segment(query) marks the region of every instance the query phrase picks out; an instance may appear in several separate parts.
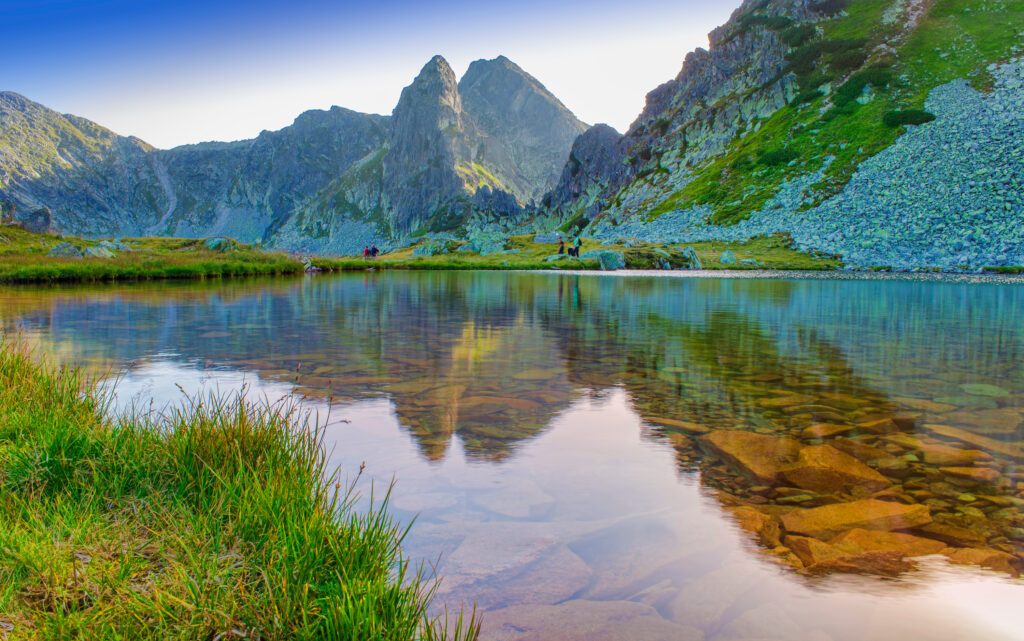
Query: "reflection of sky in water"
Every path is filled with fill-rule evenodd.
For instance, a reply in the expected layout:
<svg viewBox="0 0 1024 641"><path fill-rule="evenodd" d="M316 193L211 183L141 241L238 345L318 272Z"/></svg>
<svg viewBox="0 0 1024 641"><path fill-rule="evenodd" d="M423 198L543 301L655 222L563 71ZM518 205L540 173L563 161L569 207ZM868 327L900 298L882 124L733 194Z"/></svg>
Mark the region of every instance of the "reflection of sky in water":
<svg viewBox="0 0 1024 641"><path fill-rule="evenodd" d="M703 636L706 640L760 639L928 641L1021 639L1018 612L1023 590L1019 582L932 559L898 581L845 576L806 580L764 561L701 488L697 473L677 473L672 447L642 437L641 421L622 389L579 400L554 417L547 429L500 463L469 459L458 436L451 441L443 457L427 461L411 435L401 427L391 402L383 398L328 406L325 402L305 399L305 407L331 419L326 428L327 444L345 479L366 463L361 488L366 506L371 486L379 494L393 479L392 512L402 523L417 518L405 549L419 561L436 562L444 580L438 600L452 607L477 600L484 611L522 603L553 603L576 599L648 603L653 617L663 617L665 641ZM165 355L122 372L116 387L117 406L162 408L198 394L240 391L275 402L291 394L292 385L261 379L257 373L237 370L202 370ZM573 624L554 618L548 639L559 639L558 626ZM643 620L630 622L628 629L645 629Z"/></svg>

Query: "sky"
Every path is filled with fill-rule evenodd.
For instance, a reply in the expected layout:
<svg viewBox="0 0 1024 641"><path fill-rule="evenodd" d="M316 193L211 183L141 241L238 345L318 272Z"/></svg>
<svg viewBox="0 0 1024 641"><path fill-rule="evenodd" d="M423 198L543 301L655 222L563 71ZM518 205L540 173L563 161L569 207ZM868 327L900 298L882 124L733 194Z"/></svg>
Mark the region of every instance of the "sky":
<svg viewBox="0 0 1024 641"><path fill-rule="evenodd" d="M14 91L58 111L82 116L124 135L134 135L160 148L211 140L239 140L289 125L301 112L337 105L364 112L390 114L402 92L432 55L442 54L460 77L473 60L505 55L537 78L585 123L607 123L623 132L642 110L646 93L678 74L686 53L707 44L707 32L725 22L740 0L531 0L495 3L484 0L413 1L233 0L99 0L0 0L0 90Z"/></svg>

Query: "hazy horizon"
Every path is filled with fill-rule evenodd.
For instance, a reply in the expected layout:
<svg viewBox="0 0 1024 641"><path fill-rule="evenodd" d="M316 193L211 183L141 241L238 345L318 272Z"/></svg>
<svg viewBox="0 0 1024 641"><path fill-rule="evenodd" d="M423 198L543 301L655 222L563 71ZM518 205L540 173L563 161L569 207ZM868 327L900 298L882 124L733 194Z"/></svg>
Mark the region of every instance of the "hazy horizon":
<svg viewBox="0 0 1024 641"><path fill-rule="evenodd" d="M219 2L214 6L195 0L172 3L149 0L102 0L88 4L63 0L9 0L0 11L7 51L0 89L14 91L56 110L85 117L122 135L134 135L160 148L211 140L239 140L287 126L303 111L339 106L368 113L390 114L403 89L434 54L444 55L460 78L472 61L505 55L535 77L582 120L590 124L607 123L623 132L641 111L647 92L676 75L687 52L707 45L707 32L724 22L740 1L717 4L695 0L641 0L626 7L608 0L546 4L533 0L494 7L457 0L445 4L400 2L377 3L300 0L283 7L267 0Z"/></svg>

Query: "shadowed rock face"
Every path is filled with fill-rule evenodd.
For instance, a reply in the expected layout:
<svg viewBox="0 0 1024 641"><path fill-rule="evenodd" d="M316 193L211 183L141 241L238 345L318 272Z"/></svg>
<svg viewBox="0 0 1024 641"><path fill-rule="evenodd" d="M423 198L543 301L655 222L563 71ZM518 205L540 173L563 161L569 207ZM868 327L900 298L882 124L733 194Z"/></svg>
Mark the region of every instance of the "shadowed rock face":
<svg viewBox="0 0 1024 641"><path fill-rule="evenodd" d="M389 200L398 229L405 232L443 210L458 208L455 200L462 192L462 185L456 170L457 163L470 159L470 143L475 133L471 121L464 114L456 76L444 58L436 55L421 71L413 83L404 89L392 117L389 150L384 159L384 188Z"/></svg>
<svg viewBox="0 0 1024 641"><path fill-rule="evenodd" d="M754 116L767 116L785 105L793 91L794 77L785 73L787 48L774 31L760 28L735 33L739 18L754 11L761 15L784 16L797 20L811 19L814 15L807 0L772 0L768 2L748 0L735 12L728 23L709 34L710 49L697 49L687 55L678 76L656 88L647 95L645 108L621 139L613 142L608 131L595 132L586 145L602 160L586 164L574 150L557 188L548 196L548 205L568 216L583 214L592 217L606 206L609 198L632 181L648 174L659 167L671 167L673 171L723 153L739 132L741 121Z"/></svg>
<svg viewBox="0 0 1024 641"><path fill-rule="evenodd" d="M619 183L625 176L626 168L623 162L625 154L624 137L611 127L605 124L599 124L592 127L576 139L557 185L546 200L546 204L582 204L584 209L596 205L599 197L611 186ZM592 216L597 213L596 209L584 212Z"/></svg>
<svg viewBox="0 0 1024 641"><path fill-rule="evenodd" d="M404 92L392 116L368 115L340 108L304 113L289 127L244 141L190 145L158 151L139 140L118 135L84 119L57 113L12 92L0 95L0 200L14 203L20 213L50 207L55 230L91 236L163 234L185 236L227 235L244 241L303 251L353 252L369 242L388 243L418 229L448 229L460 224L474 208L508 214L553 187L575 137L586 128L532 76L504 57L473 63L461 86L446 60L436 55Z"/></svg>

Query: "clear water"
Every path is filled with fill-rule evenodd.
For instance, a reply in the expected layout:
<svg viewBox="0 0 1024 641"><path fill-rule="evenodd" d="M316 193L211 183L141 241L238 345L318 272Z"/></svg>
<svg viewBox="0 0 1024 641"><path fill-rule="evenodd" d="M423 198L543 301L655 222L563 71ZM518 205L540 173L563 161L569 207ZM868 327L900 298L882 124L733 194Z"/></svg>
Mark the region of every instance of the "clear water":
<svg viewBox="0 0 1024 641"><path fill-rule="evenodd" d="M1024 285L1015 280L919 279L703 278L576 274L372 273L291 280L88 288L0 290L0 322L49 352L117 382L118 403L156 412L188 391L241 389L273 399L295 395L324 418L334 461L351 477L364 462L363 492L395 482L391 510L403 523L417 517L406 547L410 556L436 565L443 578L437 607L477 603L484 616L484 639L735 640L743 639L872 640L1023 639L1024 583L1013 575L1024 555ZM884 459L868 461L892 482L882 499L927 507L933 523L956 529L946 553L965 546L983 550L990 560L951 563L945 554L930 555L895 573L829 568L807 571L739 525L732 509L745 504L772 516L868 497L862 488L817 492L754 480L710 449L695 431L738 430L849 449L858 445L884 451ZM926 458L906 441L980 451L984 479L969 480ZM842 434L815 440L803 430L819 423L841 426Z"/></svg>

